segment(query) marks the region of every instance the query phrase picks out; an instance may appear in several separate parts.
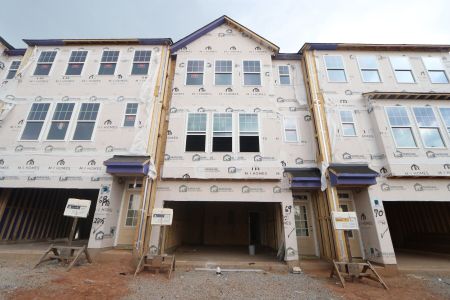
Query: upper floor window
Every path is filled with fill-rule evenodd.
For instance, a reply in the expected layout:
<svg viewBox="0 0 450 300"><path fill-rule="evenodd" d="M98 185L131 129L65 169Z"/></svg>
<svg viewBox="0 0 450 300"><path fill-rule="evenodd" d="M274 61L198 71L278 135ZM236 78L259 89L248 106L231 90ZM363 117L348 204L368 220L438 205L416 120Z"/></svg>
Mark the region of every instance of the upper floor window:
<svg viewBox="0 0 450 300"><path fill-rule="evenodd" d="M450 134L450 107L443 107L439 108L441 116L449 134Z"/></svg>
<svg viewBox="0 0 450 300"><path fill-rule="evenodd" d="M73 140L91 140L97 117L100 105L99 103L82 103L81 108L78 115L77 123L73 137Z"/></svg>
<svg viewBox="0 0 450 300"><path fill-rule="evenodd" d="M119 55L119 51L114 51L107 50L103 51L103 52L99 70L98 75L114 75Z"/></svg>
<svg viewBox="0 0 450 300"><path fill-rule="evenodd" d="M204 61L198 60L189 60L187 66L186 85L203 85L204 67Z"/></svg>
<svg viewBox="0 0 450 300"><path fill-rule="evenodd" d="M441 135L437 118L435 116L433 109L430 107L413 107L413 110L415 118L419 127L420 136L421 136L424 146L428 148L443 148L445 145L443 139Z"/></svg>
<svg viewBox="0 0 450 300"><path fill-rule="evenodd" d="M132 71L131 75L147 75L148 73L151 55L151 51L147 50L136 50L134 56Z"/></svg>
<svg viewBox="0 0 450 300"><path fill-rule="evenodd" d="M197 151L204 152L206 145L206 131L207 113L188 113L187 127L186 142L186 148L185 146L186 151Z"/></svg>
<svg viewBox="0 0 450 300"><path fill-rule="evenodd" d="M278 66L279 75L279 79L280 85L290 85L291 83L290 77L289 66L285 65L283 66Z"/></svg>
<svg viewBox="0 0 450 300"><path fill-rule="evenodd" d="M357 58L358 64L360 69L363 82L372 83L382 82L381 81L381 80L378 68L378 62L375 56L358 56Z"/></svg>
<svg viewBox="0 0 450 300"><path fill-rule="evenodd" d="M28 115L25 127L22 133L21 140L38 140L46 118L50 105L49 103L33 103L30 111Z"/></svg>
<svg viewBox="0 0 450 300"><path fill-rule="evenodd" d="M261 85L261 72L260 61L243 61L244 84L245 85Z"/></svg>
<svg viewBox="0 0 450 300"><path fill-rule="evenodd" d="M57 53L57 51L42 51L38 59L36 68L34 72L34 75L42 76L44 75L48 75L50 71L55 58Z"/></svg>
<svg viewBox="0 0 450 300"><path fill-rule="evenodd" d="M134 127L135 125L137 115L138 107L139 104L137 103L127 103L125 113L123 125L125 127Z"/></svg>
<svg viewBox="0 0 450 300"><path fill-rule="evenodd" d="M341 56L337 56L326 55L324 58L328 76L328 80L331 82L347 82L347 80L344 66L343 61Z"/></svg>
<svg viewBox="0 0 450 300"><path fill-rule="evenodd" d="M215 85L232 85L232 61L230 60L217 60L215 63Z"/></svg>
<svg viewBox="0 0 450 300"><path fill-rule="evenodd" d="M435 57L423 57L422 59L427 70L431 83L449 83L449 81L442 62L441 58Z"/></svg>
<svg viewBox="0 0 450 300"><path fill-rule="evenodd" d="M399 106L394 107L386 107L386 111L392 131L395 142L398 148L416 148L417 146L413 133L411 124L406 108Z"/></svg>
<svg viewBox="0 0 450 300"><path fill-rule="evenodd" d="M259 133L258 118L258 114L252 113L243 113L239 115L239 144L240 152L260 152L259 143Z"/></svg>
<svg viewBox="0 0 450 300"><path fill-rule="evenodd" d="M21 62L22 61L12 61L12 62L9 69L8 73L6 77L6 79L13 79L15 76L20 66Z"/></svg>
<svg viewBox="0 0 450 300"><path fill-rule="evenodd" d="M87 56L88 51L72 51L71 54L66 72L66 75L81 75L82 70Z"/></svg>
<svg viewBox="0 0 450 300"><path fill-rule="evenodd" d="M356 132L354 119L352 111L340 111L340 118L342 126L343 134L343 136L356 136Z"/></svg>
<svg viewBox="0 0 450 300"><path fill-rule="evenodd" d="M58 103L54 112L53 115L49 131L47 137L48 140L65 140L67 130L71 119L75 104L73 103Z"/></svg>
<svg viewBox="0 0 450 300"><path fill-rule="evenodd" d="M213 116L213 131L212 152L232 152L232 113L215 113Z"/></svg>
<svg viewBox="0 0 450 300"><path fill-rule="evenodd" d="M390 57L390 61L396 77L398 83L415 83L415 81L411 66L408 57Z"/></svg>
<svg viewBox="0 0 450 300"><path fill-rule="evenodd" d="M284 118L283 122L284 128L284 137L286 142L298 142L297 125L297 120L298 119L289 117L290 118Z"/></svg>

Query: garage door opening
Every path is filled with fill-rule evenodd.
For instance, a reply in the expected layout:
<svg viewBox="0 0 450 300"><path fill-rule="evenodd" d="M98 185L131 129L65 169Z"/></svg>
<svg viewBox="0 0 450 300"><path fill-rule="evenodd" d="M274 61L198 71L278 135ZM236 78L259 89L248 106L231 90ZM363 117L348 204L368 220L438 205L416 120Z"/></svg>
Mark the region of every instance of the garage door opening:
<svg viewBox="0 0 450 300"><path fill-rule="evenodd" d="M89 213L88 218L80 218L76 230L75 238L79 241L87 241L89 237L99 190L93 189L48 189L26 188L15 188L11 189L0 189L0 243L34 242L53 241L61 239L67 239L72 226L73 218L63 216L64 211L68 198L88 199L92 201Z"/></svg>
<svg viewBox="0 0 450 300"><path fill-rule="evenodd" d="M165 201L165 207L174 209L174 217L172 226L167 227L165 238L165 248L168 253L176 253L178 260L244 260L250 258L254 260L276 260L277 254L283 240L283 229L281 219L281 207L279 203L216 202L187 202ZM254 246L255 255L250 256L248 251L253 251L250 246Z"/></svg>

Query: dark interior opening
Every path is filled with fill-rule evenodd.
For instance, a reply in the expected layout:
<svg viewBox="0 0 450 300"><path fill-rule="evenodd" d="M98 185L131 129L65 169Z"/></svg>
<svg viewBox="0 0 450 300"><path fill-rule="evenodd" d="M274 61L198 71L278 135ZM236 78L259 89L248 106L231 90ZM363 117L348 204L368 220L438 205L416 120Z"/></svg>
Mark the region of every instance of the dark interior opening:
<svg viewBox="0 0 450 300"><path fill-rule="evenodd" d="M205 150L206 135L187 135L186 140L186 151L197 151L204 152Z"/></svg>
<svg viewBox="0 0 450 300"><path fill-rule="evenodd" d="M213 152L232 152L232 137L213 137Z"/></svg>
<svg viewBox="0 0 450 300"><path fill-rule="evenodd" d="M259 152L259 136L240 136L240 141L239 139L240 145L240 152Z"/></svg>

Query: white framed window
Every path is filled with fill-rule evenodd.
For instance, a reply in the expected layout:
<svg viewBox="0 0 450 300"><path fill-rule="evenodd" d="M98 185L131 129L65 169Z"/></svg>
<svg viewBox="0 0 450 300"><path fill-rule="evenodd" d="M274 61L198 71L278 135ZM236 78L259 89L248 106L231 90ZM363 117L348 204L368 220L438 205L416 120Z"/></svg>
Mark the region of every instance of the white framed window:
<svg viewBox="0 0 450 300"><path fill-rule="evenodd" d="M213 113L213 125L212 148L212 152L233 152L232 121L232 113Z"/></svg>
<svg viewBox="0 0 450 300"><path fill-rule="evenodd" d="M188 60L187 64L186 85L203 85L204 69L204 61L202 60Z"/></svg>
<svg viewBox="0 0 450 300"><path fill-rule="evenodd" d="M55 110L53 114L49 130L47 134L47 140L65 140L68 129L73 112L75 104L73 103L57 103Z"/></svg>
<svg viewBox="0 0 450 300"><path fill-rule="evenodd" d="M283 66L278 66L279 77L279 81L280 85L290 85L291 83L291 81L289 67L288 65L281 65Z"/></svg>
<svg viewBox="0 0 450 300"><path fill-rule="evenodd" d="M76 127L73 136L73 140L83 140L87 141L91 140L97 119L98 114L100 105L99 103L82 103L78 116Z"/></svg>
<svg viewBox="0 0 450 300"><path fill-rule="evenodd" d="M260 61L256 61L245 60L243 63L244 84L245 85L261 86L261 70Z"/></svg>
<svg viewBox="0 0 450 300"><path fill-rule="evenodd" d="M38 76L44 76L49 75L51 68L57 53L57 51L42 51L38 59L37 63L36 68L33 75Z"/></svg>
<svg viewBox="0 0 450 300"><path fill-rule="evenodd" d="M411 123L409 118L408 113L406 108L401 106L397 106L393 107L386 107L385 110L387 114L389 122L392 132L395 143L398 148L416 148L417 144L413 133Z"/></svg>
<svg viewBox="0 0 450 300"><path fill-rule="evenodd" d="M296 236L303 237L308 237L309 235L309 225L308 214L306 205L302 204L294 204L294 216L296 232Z"/></svg>
<svg viewBox="0 0 450 300"><path fill-rule="evenodd" d="M340 111L340 119L342 128L343 136L356 136L356 130L353 112L349 110L344 110L346 111Z"/></svg>
<svg viewBox="0 0 450 300"><path fill-rule="evenodd" d="M344 202L343 204L341 200L339 206L342 212L349 212L349 204L345 203ZM346 230L347 233L349 238L353 238L354 237L353 235L353 231L351 230ZM347 198L349 198L348 196Z"/></svg>
<svg viewBox="0 0 450 300"><path fill-rule="evenodd" d="M13 79L15 76L20 66L21 62L22 61L12 61L11 65L10 66L9 70L7 74L6 79Z"/></svg>
<svg viewBox="0 0 450 300"><path fill-rule="evenodd" d="M47 117L48 112L50 107L50 103L33 103L32 105L26 121L26 124L21 135L21 140L39 140L43 126Z"/></svg>
<svg viewBox="0 0 450 300"><path fill-rule="evenodd" d="M398 83L415 83L415 79L413 73L410 63L409 58L407 57L390 57L390 62L394 72L396 79Z"/></svg>
<svg viewBox="0 0 450 300"><path fill-rule="evenodd" d="M423 143L426 148L444 148L445 146L440 130L438 121L431 107L413 107L412 109L417 123L419 128L419 132Z"/></svg>
<svg viewBox="0 0 450 300"><path fill-rule="evenodd" d="M102 56L100 66L98 73L98 75L114 75L119 55L119 51L104 50Z"/></svg>
<svg viewBox="0 0 450 300"><path fill-rule="evenodd" d="M260 152L259 137L259 129L258 114L254 113L239 113L239 152Z"/></svg>
<svg viewBox="0 0 450 300"><path fill-rule="evenodd" d="M135 193L131 193L129 196L129 200L127 209L127 213L126 217L125 226L131 227L135 227L137 225L139 208L140 206L140 194Z"/></svg>
<svg viewBox="0 0 450 300"><path fill-rule="evenodd" d="M81 75L88 52L89 51L72 51L66 71L66 75Z"/></svg>
<svg viewBox="0 0 450 300"><path fill-rule="evenodd" d="M123 124L123 127L134 127L135 125L136 120L138 111L138 108L139 104L137 103L127 103L126 106Z"/></svg>
<svg viewBox="0 0 450 300"><path fill-rule="evenodd" d="M347 82L347 79L343 61L342 56L329 55L325 55L324 58L329 83L330 82Z"/></svg>
<svg viewBox="0 0 450 300"><path fill-rule="evenodd" d="M286 117L283 119L284 135L285 142L298 142L298 138L297 119L292 117Z"/></svg>
<svg viewBox="0 0 450 300"><path fill-rule="evenodd" d="M185 151L205 152L206 146L206 140L207 118L207 113L188 113L187 119L187 123L186 142Z"/></svg>
<svg viewBox="0 0 450 300"><path fill-rule="evenodd" d="M447 131L450 135L450 107L441 107L440 109L439 107L440 114L443 121L447 129Z"/></svg>
<svg viewBox="0 0 450 300"><path fill-rule="evenodd" d="M216 60L215 63L215 76L214 81L215 85L232 85L232 61L230 60Z"/></svg>
<svg viewBox="0 0 450 300"><path fill-rule="evenodd" d="M136 50L134 54L134 56L132 70L131 74L134 75L148 75L148 72L150 63L151 55L151 51L149 50Z"/></svg>
<svg viewBox="0 0 450 300"><path fill-rule="evenodd" d="M449 83L449 80L444 66L442 62L442 59L438 57L422 57L422 60L427 70L431 83L437 83L441 84L444 83Z"/></svg>
<svg viewBox="0 0 450 300"><path fill-rule="evenodd" d="M379 72L379 67L378 62L376 56L357 56L357 59L361 74L362 80L363 82L370 83L377 83L381 82L381 78Z"/></svg>

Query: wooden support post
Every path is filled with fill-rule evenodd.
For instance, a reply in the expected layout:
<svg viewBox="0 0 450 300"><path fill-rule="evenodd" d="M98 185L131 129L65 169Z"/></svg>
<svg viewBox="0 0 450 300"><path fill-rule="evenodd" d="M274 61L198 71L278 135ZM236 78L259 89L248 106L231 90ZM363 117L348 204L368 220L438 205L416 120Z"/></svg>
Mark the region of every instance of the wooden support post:
<svg viewBox="0 0 450 300"><path fill-rule="evenodd" d="M71 246L72 244L75 233L76 228L78 220L78 217L75 217L73 221L72 226L69 237L68 242L68 246Z"/></svg>

